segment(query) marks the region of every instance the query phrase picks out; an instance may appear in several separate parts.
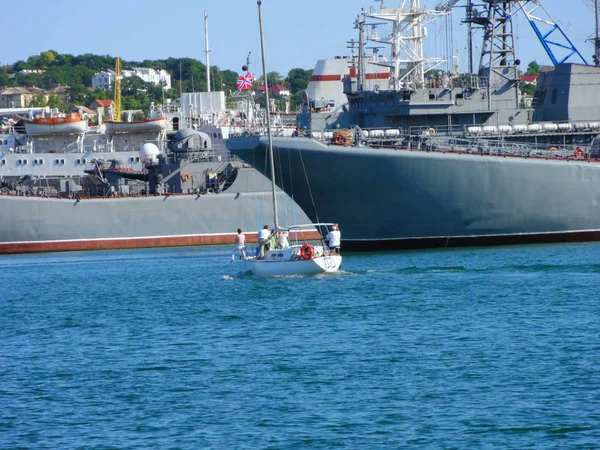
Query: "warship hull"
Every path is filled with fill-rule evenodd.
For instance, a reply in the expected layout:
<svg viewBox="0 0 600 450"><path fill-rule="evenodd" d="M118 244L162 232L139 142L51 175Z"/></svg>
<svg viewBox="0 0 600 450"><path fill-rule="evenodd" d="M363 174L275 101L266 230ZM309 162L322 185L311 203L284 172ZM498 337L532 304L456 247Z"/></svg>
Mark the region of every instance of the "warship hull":
<svg viewBox="0 0 600 450"><path fill-rule="evenodd" d="M588 159L584 160L490 155L455 151L430 151L327 145L311 138L273 138L277 166L285 168L276 178L277 185L291 195L312 221L340 223L344 250L375 250L456 246L600 240L600 163ZM242 159L253 162L256 168L264 174L269 174L265 158L266 137L248 137L228 140L228 148Z"/></svg>
<svg viewBox="0 0 600 450"><path fill-rule="evenodd" d="M237 228L242 228L247 235L247 242L256 241L256 230L265 223L270 224L271 193L269 181L250 168L241 169L233 185L224 193L135 196L98 198L52 198L32 196L0 195L0 254L14 253L109 249L214 244L233 244ZM288 222L308 223L308 217L286 196L282 195L280 201L283 208L289 211ZM308 233L311 238L319 238L318 232L314 230Z"/></svg>

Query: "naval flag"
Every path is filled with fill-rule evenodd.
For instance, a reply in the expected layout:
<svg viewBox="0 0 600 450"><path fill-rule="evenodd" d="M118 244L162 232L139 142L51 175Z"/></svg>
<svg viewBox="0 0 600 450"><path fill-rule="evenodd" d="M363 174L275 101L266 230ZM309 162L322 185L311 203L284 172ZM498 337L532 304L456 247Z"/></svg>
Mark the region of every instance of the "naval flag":
<svg viewBox="0 0 600 450"><path fill-rule="evenodd" d="M238 86L238 91L247 90L247 89L251 89L253 80L252 74L249 72L244 75L238 78L236 82L237 88Z"/></svg>

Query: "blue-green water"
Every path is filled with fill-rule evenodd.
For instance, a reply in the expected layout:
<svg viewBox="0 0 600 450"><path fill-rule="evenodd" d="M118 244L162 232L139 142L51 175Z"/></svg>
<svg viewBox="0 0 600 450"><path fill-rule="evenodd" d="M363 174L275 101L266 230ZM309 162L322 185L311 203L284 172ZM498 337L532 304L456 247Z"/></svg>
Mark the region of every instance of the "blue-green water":
<svg viewBox="0 0 600 450"><path fill-rule="evenodd" d="M345 255L342 274L303 278L257 279L244 270L243 263L229 264L230 247L191 248L5 256L0 258L0 448L325 448L412 448L587 449L600 447L600 244L509 247Z"/></svg>

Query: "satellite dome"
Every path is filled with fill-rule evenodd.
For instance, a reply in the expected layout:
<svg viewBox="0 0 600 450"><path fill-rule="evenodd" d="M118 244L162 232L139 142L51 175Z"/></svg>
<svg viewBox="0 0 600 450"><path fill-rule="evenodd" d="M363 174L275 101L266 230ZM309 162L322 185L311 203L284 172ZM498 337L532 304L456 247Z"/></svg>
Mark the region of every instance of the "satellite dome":
<svg viewBox="0 0 600 450"><path fill-rule="evenodd" d="M146 163L156 163L158 159L157 157L160 153L160 151L156 145L148 142L141 145L139 152L140 161L145 164Z"/></svg>

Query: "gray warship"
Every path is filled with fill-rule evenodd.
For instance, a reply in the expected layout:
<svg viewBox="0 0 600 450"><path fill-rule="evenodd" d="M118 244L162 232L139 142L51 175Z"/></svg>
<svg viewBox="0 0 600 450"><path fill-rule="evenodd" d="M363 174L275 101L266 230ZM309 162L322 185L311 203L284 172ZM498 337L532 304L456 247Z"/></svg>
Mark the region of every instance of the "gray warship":
<svg viewBox="0 0 600 450"><path fill-rule="evenodd" d="M171 246L232 243L238 227L248 234L248 241L255 240L258 227L263 223L262 210L269 211L271 195L271 182L248 165L234 159L224 159L220 150L213 148L209 134L190 129L180 129L172 138L165 154L152 142L144 143L137 154L138 168L118 158L107 160L96 159L83 176L38 177L30 175L2 182L0 198L0 253L13 253ZM302 211L296 207L289 196L280 195L281 207L289 213L283 220L288 224L308 220Z"/></svg>
<svg viewBox="0 0 600 450"><path fill-rule="evenodd" d="M336 111L318 111L309 97L296 121L306 137L273 137L277 185L293 197L313 221L340 223L343 247L348 250L369 250L596 240L600 238L600 68L553 57L556 65L540 75L532 105L524 105L519 92L519 62L515 55L512 18L521 9L533 16L541 2L483 0L483 10L478 11L468 0L466 20L470 27L480 27L483 33L479 72L461 76L448 72L429 77L439 62L422 56L423 26L428 19L446 12L458 1L442 1L437 9L427 12L417 0L405 0L400 7L364 11L355 24L359 31L358 56L342 84L348 102ZM390 44L389 76L375 87L367 87L363 67L365 44L369 41ZM268 175L264 135L229 139L226 146L235 154ZM382 39L380 33L367 34L370 21L392 23L393 33L389 39ZM575 49L564 43L570 55L581 56ZM596 58L598 62L600 40L596 37ZM548 39L543 47L551 52Z"/></svg>

